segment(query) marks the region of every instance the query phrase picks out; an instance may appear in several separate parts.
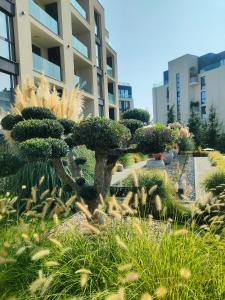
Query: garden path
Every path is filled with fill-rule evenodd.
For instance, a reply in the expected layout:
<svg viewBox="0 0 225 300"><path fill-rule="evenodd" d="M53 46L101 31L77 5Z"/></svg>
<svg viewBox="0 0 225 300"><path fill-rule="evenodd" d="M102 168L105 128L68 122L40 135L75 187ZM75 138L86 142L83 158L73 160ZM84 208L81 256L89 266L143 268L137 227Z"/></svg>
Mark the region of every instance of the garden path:
<svg viewBox="0 0 225 300"><path fill-rule="evenodd" d="M202 184L207 175L212 172L216 170L216 168L212 166L208 158L209 157L196 157L194 158L195 172L195 181L196 195L196 199L200 198L202 196L206 193Z"/></svg>
<svg viewBox="0 0 225 300"><path fill-rule="evenodd" d="M112 176L111 186L112 185L116 185L118 184L125 179L134 171L145 167L147 163L147 159L146 161L143 161L135 164L131 167L123 170L122 172L118 172Z"/></svg>

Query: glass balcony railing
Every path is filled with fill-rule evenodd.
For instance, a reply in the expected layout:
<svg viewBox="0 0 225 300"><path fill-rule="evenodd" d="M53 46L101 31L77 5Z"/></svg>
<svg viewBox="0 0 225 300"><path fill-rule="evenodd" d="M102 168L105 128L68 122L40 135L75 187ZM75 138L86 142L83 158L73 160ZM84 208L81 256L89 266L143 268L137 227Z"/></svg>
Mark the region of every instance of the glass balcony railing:
<svg viewBox="0 0 225 300"><path fill-rule="evenodd" d="M29 7L31 16L34 18L43 25L49 29L54 33L57 35L59 35L59 27L58 22L47 13L39 6L32 0L29 0Z"/></svg>
<svg viewBox="0 0 225 300"><path fill-rule="evenodd" d="M83 8L78 2L79 1L73 0L71 0L71 3L76 10L83 18L87 20L87 14L85 10Z"/></svg>
<svg viewBox="0 0 225 300"><path fill-rule="evenodd" d="M114 94L110 93L108 93L108 97L109 101L111 104L115 104L115 98Z"/></svg>
<svg viewBox="0 0 225 300"><path fill-rule="evenodd" d="M60 66L57 65L38 55L34 53L33 54L33 70L43 74L56 80L61 81L61 70Z"/></svg>
<svg viewBox="0 0 225 300"><path fill-rule="evenodd" d="M80 76L76 75L75 76L75 86L79 86L81 90L85 91L86 92L91 93L91 89L90 85L88 81L82 79Z"/></svg>
<svg viewBox="0 0 225 300"><path fill-rule="evenodd" d="M88 47L83 44L79 39L74 36L73 37L73 48L75 49L87 58L89 58L88 49Z"/></svg>
<svg viewBox="0 0 225 300"><path fill-rule="evenodd" d="M111 66L107 65L107 74L112 77L113 77L113 68Z"/></svg>

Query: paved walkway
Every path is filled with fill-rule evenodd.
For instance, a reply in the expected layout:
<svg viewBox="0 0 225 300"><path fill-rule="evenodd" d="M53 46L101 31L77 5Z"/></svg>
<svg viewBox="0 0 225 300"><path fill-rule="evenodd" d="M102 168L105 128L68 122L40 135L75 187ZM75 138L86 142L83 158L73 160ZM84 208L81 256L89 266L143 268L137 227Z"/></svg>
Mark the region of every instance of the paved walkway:
<svg viewBox="0 0 225 300"><path fill-rule="evenodd" d="M112 185L116 185L118 184L125 179L134 171L145 167L147 163L147 161L144 161L137 163L132 166L132 167L126 169L125 168L123 172L118 172L112 176L111 186Z"/></svg>
<svg viewBox="0 0 225 300"><path fill-rule="evenodd" d="M209 157L196 157L195 159L194 157L195 173L195 183L196 195L196 199L200 198L200 197L206 193L202 184L204 180L208 174L215 171L216 169L216 168L212 166L208 158Z"/></svg>

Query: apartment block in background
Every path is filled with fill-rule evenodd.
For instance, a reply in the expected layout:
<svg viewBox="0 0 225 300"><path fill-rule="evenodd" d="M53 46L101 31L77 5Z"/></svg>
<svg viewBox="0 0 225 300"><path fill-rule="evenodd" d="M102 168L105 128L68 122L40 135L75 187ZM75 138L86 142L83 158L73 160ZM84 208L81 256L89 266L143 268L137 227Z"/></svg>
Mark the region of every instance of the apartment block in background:
<svg viewBox="0 0 225 300"><path fill-rule="evenodd" d="M119 104L120 112L122 113L127 110L135 108L134 107L134 102L133 98L132 87L127 83L119 83L118 87L119 91Z"/></svg>
<svg viewBox="0 0 225 300"><path fill-rule="evenodd" d="M153 102L154 122L167 123L167 115L170 107L174 106L174 110L177 121L187 123L190 115L193 110L199 114L203 120L207 120L211 105L215 106L219 119L225 126L225 51L218 54L209 53L200 57L188 54L178 58L168 63L168 70L163 73L163 83L153 87Z"/></svg>
<svg viewBox="0 0 225 300"><path fill-rule="evenodd" d="M104 9L97 0L18 0L12 1L0 0L0 106L8 110L13 97L13 91L16 84L20 84L28 78L33 78L35 83L43 73L47 77L51 85L55 86L60 93L64 88L69 92L78 84L83 91L85 99L85 115L102 116L117 120L119 116L118 85L117 74L117 55L108 42L109 34L105 27Z"/></svg>

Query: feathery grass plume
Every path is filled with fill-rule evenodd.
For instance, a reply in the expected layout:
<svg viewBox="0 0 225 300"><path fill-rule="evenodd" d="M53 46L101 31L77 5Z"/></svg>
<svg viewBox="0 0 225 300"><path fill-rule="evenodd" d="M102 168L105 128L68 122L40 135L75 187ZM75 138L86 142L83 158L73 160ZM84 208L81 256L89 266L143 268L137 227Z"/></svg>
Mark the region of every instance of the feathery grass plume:
<svg viewBox="0 0 225 300"><path fill-rule="evenodd" d="M159 299L165 298L168 292L167 288L162 286L158 288L157 289L155 292L156 298Z"/></svg>
<svg viewBox="0 0 225 300"><path fill-rule="evenodd" d="M83 222L82 225L82 226L92 233L98 235L102 234L101 233L101 231L95 226L94 226L87 222Z"/></svg>
<svg viewBox="0 0 225 300"><path fill-rule="evenodd" d="M91 273L91 271L87 269L82 269L78 270L74 273L79 274L81 274L80 279L80 285L83 289L86 286L89 278L89 276Z"/></svg>
<svg viewBox="0 0 225 300"><path fill-rule="evenodd" d="M38 186L41 186L45 179L45 176L42 176L39 181L38 184Z"/></svg>
<svg viewBox="0 0 225 300"><path fill-rule="evenodd" d="M41 259L49 255L50 254L50 250L46 249L42 249L40 250L33 255L31 259L32 261L36 261Z"/></svg>
<svg viewBox="0 0 225 300"><path fill-rule="evenodd" d="M133 183L134 187L139 187L139 182L137 173L134 171L133 173L132 171Z"/></svg>
<svg viewBox="0 0 225 300"><path fill-rule="evenodd" d="M99 200L101 205L103 209L106 207L106 204L104 199L102 195L100 193L99 196Z"/></svg>
<svg viewBox="0 0 225 300"><path fill-rule="evenodd" d="M136 231L139 235L143 235L143 231L140 225L140 223L136 217L132 223Z"/></svg>
<svg viewBox="0 0 225 300"><path fill-rule="evenodd" d="M60 241L56 240L58 239L50 238L49 240L57 247L61 249L63 248L63 246Z"/></svg>
<svg viewBox="0 0 225 300"><path fill-rule="evenodd" d="M53 215L53 220L55 225L58 226L60 223L58 216L55 212Z"/></svg>
<svg viewBox="0 0 225 300"><path fill-rule="evenodd" d="M43 296L46 292L51 284L53 280L53 276L50 276L46 278L45 277L45 281L41 290L41 295Z"/></svg>
<svg viewBox="0 0 225 300"><path fill-rule="evenodd" d="M27 188L26 185L22 185L21 189L24 190Z"/></svg>
<svg viewBox="0 0 225 300"><path fill-rule="evenodd" d="M126 244L122 241L118 235L116 235L115 238L118 245L118 246L127 251L128 251L128 248Z"/></svg>
<svg viewBox="0 0 225 300"><path fill-rule="evenodd" d="M69 198L66 202L66 204L65 204L67 209L71 207L74 202L76 198L76 196L73 196Z"/></svg>
<svg viewBox="0 0 225 300"><path fill-rule="evenodd" d="M122 278L121 277L121 282L124 284L136 281L139 279L139 274L135 272L130 272L127 274Z"/></svg>
<svg viewBox="0 0 225 300"><path fill-rule="evenodd" d="M86 216L89 220L90 219L92 218L92 215L86 206L86 205L83 204L79 202L76 202L76 204L77 208L81 210Z"/></svg>
<svg viewBox="0 0 225 300"><path fill-rule="evenodd" d="M142 205L144 205L145 206L147 202L147 194L144 187L142 187L141 190L141 201Z"/></svg>
<svg viewBox="0 0 225 300"><path fill-rule="evenodd" d="M141 296L141 300L152 300L153 299L151 295L147 293L146 293Z"/></svg>
<svg viewBox="0 0 225 300"><path fill-rule="evenodd" d="M41 200L45 199L48 194L49 194L50 190L48 189L46 190L42 193L41 192L40 198Z"/></svg>
<svg viewBox="0 0 225 300"><path fill-rule="evenodd" d="M45 266L48 267L54 267L59 265L60 264L56 261L47 261L46 263L45 261Z"/></svg>
<svg viewBox="0 0 225 300"><path fill-rule="evenodd" d="M162 204L161 199L159 195L156 195L155 200L155 204L156 210L160 212L161 210L162 212Z"/></svg>
<svg viewBox="0 0 225 300"><path fill-rule="evenodd" d="M21 255L25 252L28 247L26 246L22 246L24 247L19 248L16 253L16 256L20 256Z"/></svg>
<svg viewBox="0 0 225 300"><path fill-rule="evenodd" d="M180 276L185 279L188 280L191 276L191 271L189 269L185 268L181 268L180 271Z"/></svg>
<svg viewBox="0 0 225 300"><path fill-rule="evenodd" d="M134 198L134 205L135 209L137 209L139 205L139 198L137 193L135 193Z"/></svg>
<svg viewBox="0 0 225 300"><path fill-rule="evenodd" d="M148 193L149 197L151 195L157 190L158 186L156 185L153 186L149 189Z"/></svg>
<svg viewBox="0 0 225 300"><path fill-rule="evenodd" d="M16 260L12 258L8 258L2 257L0 255L0 265L5 264L9 264L17 262L16 261Z"/></svg>
<svg viewBox="0 0 225 300"><path fill-rule="evenodd" d="M176 236L187 236L189 232L188 231L187 229L183 228L184 229L180 229L173 232L173 235Z"/></svg>
<svg viewBox="0 0 225 300"><path fill-rule="evenodd" d="M41 277L42 278L37 278L36 280L32 282L29 288L30 292L33 294L34 294L42 288L46 280L45 278Z"/></svg>
<svg viewBox="0 0 225 300"><path fill-rule="evenodd" d="M31 188L31 196L34 203L38 202L37 201L37 187L35 186Z"/></svg>
<svg viewBox="0 0 225 300"><path fill-rule="evenodd" d="M123 204L127 206L129 206L130 202L132 198L133 194L132 192L128 192L128 193L124 199L122 203Z"/></svg>
<svg viewBox="0 0 225 300"><path fill-rule="evenodd" d="M124 288L120 288L117 293L109 295L110 296L107 296L105 300L124 300L125 298L125 290Z"/></svg>
<svg viewBox="0 0 225 300"><path fill-rule="evenodd" d="M118 270L121 272L130 271L132 269L133 265L130 263L131 264L126 264L120 265L118 266Z"/></svg>
<svg viewBox="0 0 225 300"><path fill-rule="evenodd" d="M29 237L26 233L22 233L21 237L22 237L24 241L29 241Z"/></svg>

